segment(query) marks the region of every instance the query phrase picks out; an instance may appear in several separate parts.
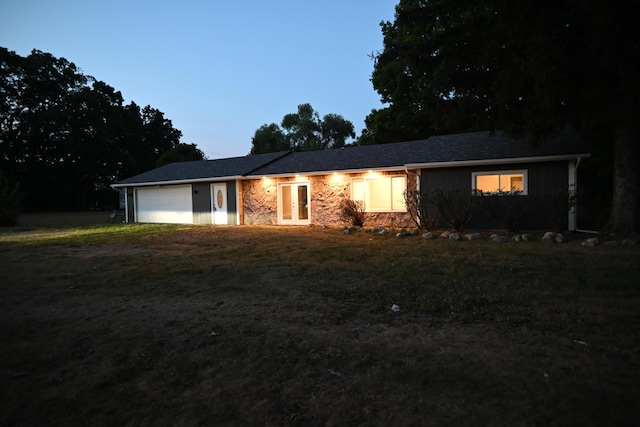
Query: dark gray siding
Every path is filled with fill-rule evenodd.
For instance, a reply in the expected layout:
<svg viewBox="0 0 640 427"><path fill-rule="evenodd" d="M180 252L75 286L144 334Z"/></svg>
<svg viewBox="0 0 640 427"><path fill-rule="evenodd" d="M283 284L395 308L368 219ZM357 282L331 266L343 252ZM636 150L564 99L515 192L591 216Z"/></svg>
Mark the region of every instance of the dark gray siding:
<svg viewBox="0 0 640 427"><path fill-rule="evenodd" d="M228 224L233 225L238 224L238 206L236 185L237 185L236 181L227 181L227 190Z"/></svg>
<svg viewBox="0 0 640 427"><path fill-rule="evenodd" d="M126 199L127 206L126 204L128 222L132 223L135 222L134 211L134 189L130 187L126 187L126 195L127 201Z"/></svg>
<svg viewBox="0 0 640 427"><path fill-rule="evenodd" d="M193 216L194 224L212 224L211 201L210 183L194 183L192 186L193 196L192 194Z"/></svg>
<svg viewBox="0 0 640 427"><path fill-rule="evenodd" d="M199 224L212 224L212 209L211 190L212 182L196 183L192 185L193 189L193 207L194 223ZM237 208L236 185L236 181L226 181L227 197L227 209L228 224L233 225L237 224Z"/></svg>
<svg viewBox="0 0 640 427"><path fill-rule="evenodd" d="M421 170L421 178L420 187L422 192L429 192L437 189L446 190L460 190L472 192L472 172L519 170L527 170L528 190L528 196L523 196L526 207L520 221L520 228L524 230L561 229L567 229L568 212L557 208L553 199L558 197L561 192L566 192L569 184L569 162L549 162L465 167L425 169ZM504 222L501 218L506 208L505 199L494 196L494 205L498 207L498 218L487 213L485 208L478 208L466 228L491 229L505 229ZM446 227L446 223L441 223L440 227Z"/></svg>

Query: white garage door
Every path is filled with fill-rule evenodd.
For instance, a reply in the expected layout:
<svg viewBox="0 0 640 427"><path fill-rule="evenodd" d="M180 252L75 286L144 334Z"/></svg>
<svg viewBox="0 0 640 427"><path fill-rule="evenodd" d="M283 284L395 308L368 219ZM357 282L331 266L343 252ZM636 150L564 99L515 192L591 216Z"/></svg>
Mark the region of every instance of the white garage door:
<svg viewBox="0 0 640 427"><path fill-rule="evenodd" d="M136 222L147 223L176 223L180 224L193 223L192 197L191 186L172 186L166 187L140 188L136 189Z"/></svg>

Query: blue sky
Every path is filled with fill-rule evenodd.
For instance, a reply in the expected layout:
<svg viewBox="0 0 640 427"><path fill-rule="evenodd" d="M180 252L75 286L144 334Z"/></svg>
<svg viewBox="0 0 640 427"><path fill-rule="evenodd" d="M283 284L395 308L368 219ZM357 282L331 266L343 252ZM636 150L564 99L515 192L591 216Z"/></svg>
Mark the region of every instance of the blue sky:
<svg viewBox="0 0 640 427"><path fill-rule="evenodd" d="M162 111L183 134L183 142L194 143L210 158L241 156L249 152L253 134L262 124L279 123L285 114L295 112L300 103L310 103L321 116L330 113L339 114L353 123L358 136L371 109L383 106L370 81L373 63L368 55L383 48L380 21L393 21L397 0L183 0L179 1L105 0L0 0L0 45L25 57L34 48L74 62L83 72L107 83L122 93L126 103L133 101L142 106L149 105Z"/></svg>

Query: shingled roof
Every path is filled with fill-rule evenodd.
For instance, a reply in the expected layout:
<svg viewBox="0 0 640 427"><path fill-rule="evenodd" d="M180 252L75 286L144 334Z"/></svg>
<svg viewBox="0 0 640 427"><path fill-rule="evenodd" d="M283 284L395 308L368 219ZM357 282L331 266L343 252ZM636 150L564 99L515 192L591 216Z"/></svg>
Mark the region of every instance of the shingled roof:
<svg viewBox="0 0 640 427"><path fill-rule="evenodd" d="M463 164L491 162L500 163L520 161L536 161L561 157L574 158L578 156L588 156L588 152L581 139L571 132L562 133L539 141L534 145L523 139L511 139L506 137L502 131L481 132L436 136L421 140L369 146L349 147L343 149L293 153L274 162L254 170L249 176L253 177L273 175L324 173L331 171L347 171L385 169L403 169L408 166L421 167L455 166L456 163Z"/></svg>
<svg viewBox="0 0 640 427"><path fill-rule="evenodd" d="M534 145L523 139L508 139L502 131L490 132L478 132L437 136L422 140L306 152L279 152L223 159L174 163L137 175L114 184L114 188L135 185L147 185L248 178L266 176L300 174L319 174L336 171L348 171L438 167L488 163L508 163L566 159L589 156L588 151L582 140L574 133L567 131L539 141Z"/></svg>
<svg viewBox="0 0 640 427"><path fill-rule="evenodd" d="M289 154L288 152L270 153L214 160L206 160L171 163L123 180L113 185L114 188L135 185L165 184L172 183L206 181L218 179L238 179L249 174L254 170Z"/></svg>

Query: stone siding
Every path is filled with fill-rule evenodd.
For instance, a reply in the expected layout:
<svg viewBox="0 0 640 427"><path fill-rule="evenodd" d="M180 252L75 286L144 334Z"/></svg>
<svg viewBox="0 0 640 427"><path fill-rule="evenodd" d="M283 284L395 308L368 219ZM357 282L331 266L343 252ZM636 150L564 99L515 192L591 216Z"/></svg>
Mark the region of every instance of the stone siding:
<svg viewBox="0 0 640 427"><path fill-rule="evenodd" d="M310 178L311 190L311 219L313 224L321 226L342 225L340 218L340 203L343 198L349 197L350 191L350 176L342 174L330 175L314 176Z"/></svg>
<svg viewBox="0 0 640 427"><path fill-rule="evenodd" d="M345 225L340 218L340 203L342 199L350 197L351 179L362 177L364 174L327 174L295 179L291 178L267 178L243 181L241 194L243 218L243 223L247 225L278 225L277 210L277 199L278 183L308 181L310 185L311 213L311 224L321 226L340 226ZM379 226L400 227L410 227L414 225L408 212L378 213L365 213L365 225L369 227ZM407 180L409 189L415 189L417 184L417 177L410 173ZM389 174L405 175L404 172L393 172Z"/></svg>
<svg viewBox="0 0 640 427"><path fill-rule="evenodd" d="M277 225L277 182L273 179L260 179L260 180L241 181L242 187L241 198L243 217L243 224L250 225Z"/></svg>

